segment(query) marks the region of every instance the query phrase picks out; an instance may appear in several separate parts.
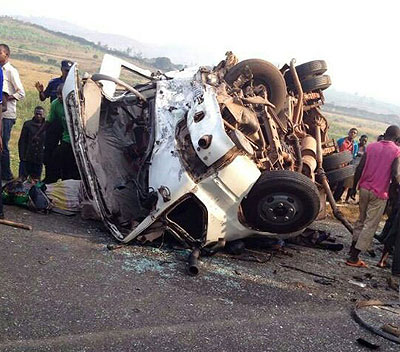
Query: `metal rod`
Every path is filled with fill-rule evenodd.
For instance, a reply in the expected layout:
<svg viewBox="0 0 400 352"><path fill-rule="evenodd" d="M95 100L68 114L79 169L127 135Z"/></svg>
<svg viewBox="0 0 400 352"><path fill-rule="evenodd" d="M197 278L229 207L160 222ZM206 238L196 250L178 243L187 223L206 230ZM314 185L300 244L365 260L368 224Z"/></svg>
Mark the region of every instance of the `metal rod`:
<svg viewBox="0 0 400 352"><path fill-rule="evenodd" d="M353 229L350 223L344 216L338 208L335 201L331 190L326 176L322 166L322 151L321 134L320 127L319 118L317 118L316 122L316 126L315 133L316 131L317 151L317 174L323 187L328 199L328 201L332 209L334 215L346 228L352 235Z"/></svg>

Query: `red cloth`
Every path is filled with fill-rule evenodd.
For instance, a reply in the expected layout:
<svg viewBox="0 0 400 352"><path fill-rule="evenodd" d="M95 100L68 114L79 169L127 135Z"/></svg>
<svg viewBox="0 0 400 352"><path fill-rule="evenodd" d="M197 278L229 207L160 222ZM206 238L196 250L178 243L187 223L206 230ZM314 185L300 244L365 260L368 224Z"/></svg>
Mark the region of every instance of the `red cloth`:
<svg viewBox="0 0 400 352"><path fill-rule="evenodd" d="M394 142L382 140L384 141L375 142L370 144L366 147L366 161L360 181L360 187L368 190L374 193L379 198L384 199L388 199L388 192L391 179L391 167L393 162L400 154L400 149Z"/></svg>
<svg viewBox="0 0 400 352"><path fill-rule="evenodd" d="M346 151L351 151L349 152L353 153L354 144L353 141L351 141L346 137L343 142L339 148L340 153L341 152Z"/></svg>

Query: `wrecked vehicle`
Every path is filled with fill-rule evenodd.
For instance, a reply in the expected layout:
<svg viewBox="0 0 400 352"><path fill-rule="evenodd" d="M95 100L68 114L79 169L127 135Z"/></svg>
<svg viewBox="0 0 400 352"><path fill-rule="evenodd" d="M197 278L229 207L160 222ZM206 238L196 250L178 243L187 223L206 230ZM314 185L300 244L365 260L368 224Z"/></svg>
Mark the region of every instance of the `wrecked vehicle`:
<svg viewBox="0 0 400 352"><path fill-rule="evenodd" d="M187 246L193 248L208 248L250 236L257 235L283 238L296 235L318 217L321 205L325 206L324 172L316 173L318 169L322 170L322 157L335 151L335 146L327 138L328 124L320 109L324 99L322 91L331 85L329 76L325 75L326 62L319 60L294 67L294 60L280 70L267 61L255 59L240 61L229 51L226 59L213 69L203 68L153 74L118 58L105 54L100 72L80 79L76 64L72 67L64 85L63 93L64 105L75 156L88 197L95 203L108 229L118 240L126 243L134 239L144 242L154 240L167 231ZM133 86L120 79L122 69L140 76L144 82Z"/></svg>

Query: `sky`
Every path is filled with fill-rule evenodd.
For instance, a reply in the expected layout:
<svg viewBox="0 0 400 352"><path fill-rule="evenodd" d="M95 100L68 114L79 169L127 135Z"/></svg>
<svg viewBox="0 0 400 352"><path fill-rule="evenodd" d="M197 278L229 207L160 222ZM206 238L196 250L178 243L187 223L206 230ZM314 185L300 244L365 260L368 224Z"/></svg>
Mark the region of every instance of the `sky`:
<svg viewBox="0 0 400 352"><path fill-rule="evenodd" d="M371 97L400 106L400 23L399 19L400 1L394 0L369 1L344 0L297 1L291 0L273 1L267 0L259 1L213 0L191 1L176 0L160 1L114 0L107 5L101 5L103 1L68 0L62 6L48 0L35 1L29 0L20 0L13 2L2 0L0 7L2 15L40 16L58 19L101 32L125 35L144 43L186 48L199 52L203 65L216 64L223 58L226 51L231 50L241 59L261 58L278 65L288 64L293 57L298 64L317 59L325 59L334 89Z"/></svg>

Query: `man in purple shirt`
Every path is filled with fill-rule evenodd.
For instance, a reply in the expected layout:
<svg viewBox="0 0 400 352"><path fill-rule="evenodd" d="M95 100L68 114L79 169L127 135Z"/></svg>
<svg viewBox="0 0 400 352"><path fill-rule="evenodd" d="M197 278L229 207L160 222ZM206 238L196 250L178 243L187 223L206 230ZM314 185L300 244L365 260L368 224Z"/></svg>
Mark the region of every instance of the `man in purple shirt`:
<svg viewBox="0 0 400 352"><path fill-rule="evenodd" d="M373 237L383 214L388 197L389 186L392 178L398 183L400 183L400 149L394 142L400 135L400 127L393 125L387 128L384 136L384 140L369 144L356 170L354 178L354 189L359 181L360 193L359 207L360 213L359 218L354 226L353 239L350 251L350 256L345 264L357 267L366 267L366 263L359 259L359 255L361 251L367 251L372 243Z"/></svg>

